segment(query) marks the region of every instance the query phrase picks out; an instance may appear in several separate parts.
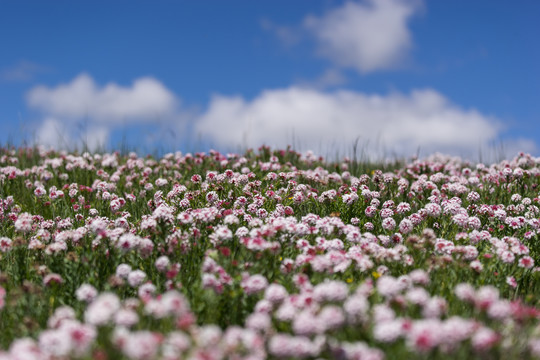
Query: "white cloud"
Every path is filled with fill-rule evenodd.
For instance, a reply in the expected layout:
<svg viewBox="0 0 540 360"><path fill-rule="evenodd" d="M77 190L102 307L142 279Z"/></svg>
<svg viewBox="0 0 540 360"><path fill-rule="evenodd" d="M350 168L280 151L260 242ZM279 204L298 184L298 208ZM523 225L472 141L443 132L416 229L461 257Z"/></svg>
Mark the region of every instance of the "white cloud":
<svg viewBox="0 0 540 360"><path fill-rule="evenodd" d="M4 81L15 82L24 82L32 80L36 74L43 73L50 71L48 67L43 66L36 63L25 60L21 60L13 66L8 68L3 69L0 73L0 79Z"/></svg>
<svg viewBox="0 0 540 360"><path fill-rule="evenodd" d="M36 86L27 93L27 102L29 106L49 115L72 120L89 119L94 122L106 123L128 121L153 121L158 117L174 113L177 103L175 96L160 82L150 77L139 78L129 87L123 87L113 83L108 84L100 88L88 74L81 74L68 83L51 88L44 86Z"/></svg>
<svg viewBox="0 0 540 360"><path fill-rule="evenodd" d="M87 74L81 74L68 83L59 85L55 87L37 86L31 89L26 96L27 104L32 108L40 112L44 118L41 124L37 139L39 143L59 147L77 147L73 145L84 143L93 149L106 144L112 130L116 127L136 123L144 123L160 121L178 121L178 98L159 81L149 77L137 78L131 86L125 87L112 83L101 87L96 84L92 77ZM82 124L85 129L78 129Z"/></svg>
<svg viewBox="0 0 540 360"><path fill-rule="evenodd" d="M261 27L265 30L274 33L283 44L287 46L291 46L297 44L302 39L302 34L298 30L291 27L286 26L278 25L267 19L262 19L260 22Z"/></svg>
<svg viewBox="0 0 540 360"><path fill-rule="evenodd" d="M328 69L314 80L301 80L297 81L297 85L302 87L306 87L315 89L320 90L345 84L347 82L347 78L340 71L336 69Z"/></svg>
<svg viewBox="0 0 540 360"><path fill-rule="evenodd" d="M391 155L408 156L415 154L419 148L424 155L437 151L461 155L475 156L481 147L487 147L498 138L501 128L499 121L472 109L466 110L460 108L434 90L429 89L412 91L409 95L394 93L385 96L371 95L350 91L339 91L328 93L305 88L291 87L283 89L267 90L249 102L240 97L213 96L206 112L199 117L194 126L196 132L211 138L216 146L234 148L240 145L247 147L257 147L264 144L276 147L284 147L296 142L300 150L324 151L337 144L341 151L350 150L356 139L367 147L366 151L375 156Z"/></svg>
<svg viewBox="0 0 540 360"><path fill-rule="evenodd" d="M101 148L105 146L109 137L109 129L103 126L93 126L83 132L78 129L72 124L67 124L53 117L48 117L42 121L35 135L37 144L43 145L48 148L79 149L87 148L93 150Z"/></svg>
<svg viewBox="0 0 540 360"><path fill-rule="evenodd" d="M149 139L148 134L158 136L151 142L158 146L199 139L205 144L211 144L220 150L238 150L242 147L258 147L264 144L281 148L292 145L298 150L313 150L324 155L333 151L350 152L356 139L367 154L375 157L390 156L411 156L421 149L421 155L427 155L435 151L477 158L479 151L497 155L500 145L495 145L504 133L499 120L472 109L462 109L433 89L415 90L408 94L396 93L377 95L342 90L327 92L311 87L292 86L287 88L266 90L253 99L247 100L240 96L214 96L203 111L195 114L177 106L179 98L154 78L140 78L127 88L112 83L102 87L97 86L90 76L82 74L69 83L50 88L41 85L32 89L26 96L29 106L39 111L42 116L37 128L36 139L38 143L59 148L80 148L84 145L94 150L106 144L120 126L129 131L133 125L145 127L147 132L141 135L141 143ZM521 148L525 151L535 150L535 144L527 139L510 140L504 142L509 150ZM336 79L340 73L331 73L327 77ZM186 127L186 119L191 119L192 123Z"/></svg>
<svg viewBox="0 0 540 360"><path fill-rule="evenodd" d="M411 34L407 26L409 18L420 9L422 4L421 0L366 0L359 2L346 2L343 6L329 11L321 17L310 16L306 17L303 24L305 29L314 35L318 43L319 54L330 59L339 66L352 67L363 73L395 67L406 58L412 45Z"/></svg>
<svg viewBox="0 0 540 360"><path fill-rule="evenodd" d="M67 139L69 139L69 135L66 131L65 127L61 125L60 121L51 117L47 117L49 118L44 119L40 126L35 135L37 143L43 145L47 147L58 147L60 144L60 147L68 147Z"/></svg>

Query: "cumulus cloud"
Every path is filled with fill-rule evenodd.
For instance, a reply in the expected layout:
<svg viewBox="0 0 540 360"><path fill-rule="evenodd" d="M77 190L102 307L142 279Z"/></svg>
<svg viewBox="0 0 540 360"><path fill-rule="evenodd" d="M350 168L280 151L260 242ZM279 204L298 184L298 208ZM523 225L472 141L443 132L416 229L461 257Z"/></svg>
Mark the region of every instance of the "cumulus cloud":
<svg viewBox="0 0 540 360"><path fill-rule="evenodd" d="M141 78L134 81L131 86L122 86L112 83L102 86L97 85L89 75L82 74L68 83L52 87L36 86L27 93L28 105L39 112L41 119L36 129L37 143L58 148L80 148L81 143L94 150L107 145L113 131L119 127L133 134L146 131L139 140L163 147L166 141L177 144L176 134L188 142L198 139L223 151L267 145L281 149L292 144L298 151L313 150L324 156L337 149L341 153L352 150L353 144L358 141L364 153L372 157L395 156L404 157L415 155L420 148L422 156L436 151L475 158L480 150L489 155L508 149L535 150L535 144L528 139L506 140L504 149L497 143L504 134L501 121L472 109L463 109L433 89L414 90L409 93L393 93L378 95L346 90L325 91L316 86L291 86L286 88L265 90L253 99L246 99L240 96L215 95L201 111L192 114L179 106L179 98L156 79ZM339 80L340 73L325 74L320 78L326 83ZM152 139L145 135L152 133L157 136Z"/></svg>
<svg viewBox="0 0 540 360"><path fill-rule="evenodd" d="M421 0L366 0L359 2L346 2L343 6L330 10L321 17L311 16L306 17L303 23L303 27L314 36L317 42L319 54L329 59L339 66L354 68L363 73L395 67L406 58L412 45L412 37L407 25L410 18L421 9L422 4Z"/></svg>
<svg viewBox="0 0 540 360"><path fill-rule="evenodd" d="M67 84L63 84L53 88L42 86L36 86L27 93L27 103L31 107L53 116L72 119L90 118L98 122L122 121L126 120L151 121L157 117L172 113L175 109L177 100L173 94L160 82L150 77L139 78L129 87L123 87L113 83L108 84L100 88L88 74L81 74Z"/></svg>
<svg viewBox="0 0 540 360"><path fill-rule="evenodd" d="M69 83L51 87L41 85L33 88L25 95L28 106L41 113L44 117L37 138L43 144L65 144L68 148L74 142L85 141L90 148L106 144L110 133L116 126L138 123L145 123L177 117L179 102L178 98L159 81L150 77L137 78L130 86L121 86L113 82L101 87L97 85L91 76L83 73L76 77ZM77 131L81 124L85 126L84 133ZM63 142L55 142L58 136L67 140Z"/></svg>
<svg viewBox="0 0 540 360"><path fill-rule="evenodd" d="M194 125L196 131L203 136L209 136L217 146L233 148L240 144L246 147L257 147L263 144L278 147L284 147L294 142L303 150L322 150L336 144L342 146L342 150L351 147L356 140L367 146L367 152L376 156L387 155L411 156L421 149L423 154L438 151L461 155L476 154L480 147L486 147L498 137L502 128L498 119L484 115L473 109L461 109L435 90L429 89L413 91L409 94L393 93L386 95L371 95L358 92L341 90L329 93L301 87L291 87L283 89L267 90L250 101L238 96L213 96L206 112L202 114Z"/></svg>

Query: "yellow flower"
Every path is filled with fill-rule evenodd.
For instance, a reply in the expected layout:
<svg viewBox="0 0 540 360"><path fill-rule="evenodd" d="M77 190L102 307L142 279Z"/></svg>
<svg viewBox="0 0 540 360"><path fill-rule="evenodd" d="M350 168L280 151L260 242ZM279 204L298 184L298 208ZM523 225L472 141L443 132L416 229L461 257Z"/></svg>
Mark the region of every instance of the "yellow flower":
<svg viewBox="0 0 540 360"><path fill-rule="evenodd" d="M380 277L382 275L376 271L373 271L372 274L372 276L376 279Z"/></svg>
<svg viewBox="0 0 540 360"><path fill-rule="evenodd" d="M350 277L346 279L347 284L348 283L352 283L353 279L354 278Z"/></svg>

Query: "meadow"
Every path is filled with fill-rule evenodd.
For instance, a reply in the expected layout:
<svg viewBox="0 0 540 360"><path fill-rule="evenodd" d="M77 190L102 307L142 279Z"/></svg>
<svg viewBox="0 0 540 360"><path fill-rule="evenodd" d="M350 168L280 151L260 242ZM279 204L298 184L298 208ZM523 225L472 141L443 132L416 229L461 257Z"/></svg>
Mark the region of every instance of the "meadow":
<svg viewBox="0 0 540 360"><path fill-rule="evenodd" d="M437 155L405 162L373 164L347 159L329 161L311 154L263 147L243 154L199 153L169 153L160 158L135 154L58 152L35 148L0 148L0 359L482 359L540 359L540 240L540 159L525 153L494 164L470 163L459 158Z"/></svg>

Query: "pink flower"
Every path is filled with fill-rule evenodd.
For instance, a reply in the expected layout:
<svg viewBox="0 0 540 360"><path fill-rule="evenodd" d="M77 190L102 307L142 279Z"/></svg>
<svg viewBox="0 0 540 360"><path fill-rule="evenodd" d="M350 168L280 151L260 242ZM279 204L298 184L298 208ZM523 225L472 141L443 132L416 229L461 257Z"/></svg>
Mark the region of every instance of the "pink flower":
<svg viewBox="0 0 540 360"><path fill-rule="evenodd" d="M329 305L324 307L319 313L317 317L317 320L322 326L326 331L339 329L345 322L345 316L343 311L340 307L333 305Z"/></svg>
<svg viewBox="0 0 540 360"><path fill-rule="evenodd" d="M12 240L6 237L1 237L0 240L0 251L5 253L6 252L12 247Z"/></svg>
<svg viewBox="0 0 540 360"><path fill-rule="evenodd" d="M163 359L171 360L183 358L182 353L188 350L191 345L191 341L188 335L183 332L179 331L174 331L169 333L163 344Z"/></svg>
<svg viewBox="0 0 540 360"><path fill-rule="evenodd" d="M427 203L424 208L426 211L428 216L433 217L437 217L441 214L442 210L440 205L435 203Z"/></svg>
<svg viewBox="0 0 540 360"><path fill-rule="evenodd" d="M515 255L510 251L503 250L503 251L498 252L498 254L501 259L504 263L509 264L513 263L515 259Z"/></svg>
<svg viewBox="0 0 540 360"><path fill-rule="evenodd" d="M459 214L455 214L452 218L452 221L458 225L462 227L467 227L469 223L469 218L466 214L462 213L457 213Z"/></svg>
<svg viewBox="0 0 540 360"><path fill-rule="evenodd" d="M213 289L215 292L220 293L223 291L223 285L217 278L214 274L207 273L203 273L202 278L202 284L203 288L208 289Z"/></svg>
<svg viewBox="0 0 540 360"><path fill-rule="evenodd" d="M384 276L379 277L377 281L377 291L383 296L388 298L392 297L396 295L406 288L406 284L391 276L382 275Z"/></svg>
<svg viewBox="0 0 540 360"><path fill-rule="evenodd" d="M468 227L472 229L479 229L481 226L481 222L479 218L475 216L472 216L468 218Z"/></svg>
<svg viewBox="0 0 540 360"><path fill-rule="evenodd" d="M427 302L429 298L429 294L424 288L416 287L408 290L406 294L405 293L405 298L411 303L417 305L423 305Z"/></svg>
<svg viewBox="0 0 540 360"><path fill-rule="evenodd" d="M303 202L305 199L305 197L303 193L299 191L298 191L293 194L293 200L295 204L299 204Z"/></svg>
<svg viewBox="0 0 540 360"><path fill-rule="evenodd" d="M382 360L385 358L384 353L380 349L368 347L364 342L359 341L354 343L342 343L339 353L344 352L346 359L361 359L378 360Z"/></svg>
<svg viewBox="0 0 540 360"><path fill-rule="evenodd" d="M128 282L131 287L138 287L143 282L146 277L146 273L144 271L140 270L136 270L132 271L128 274L127 279Z"/></svg>
<svg viewBox="0 0 540 360"><path fill-rule="evenodd" d="M405 218L405 219L402 220L399 225L399 229L402 234L406 234L410 233L413 229L414 226L411 220Z"/></svg>
<svg viewBox="0 0 540 360"><path fill-rule="evenodd" d="M60 327L64 321L69 320L75 320L76 316L75 312L72 307L66 306L61 306L56 308L52 316L48 318L47 324L49 328L54 329Z"/></svg>
<svg viewBox="0 0 540 360"><path fill-rule="evenodd" d="M421 269L416 269L414 270L408 274L410 279L414 284L425 285L429 284L430 278L429 280L429 276L426 271L425 271Z"/></svg>
<svg viewBox="0 0 540 360"><path fill-rule="evenodd" d="M97 291L92 285L84 283L76 291L76 296L79 301L84 301L89 303L93 301L96 297L97 295Z"/></svg>
<svg viewBox="0 0 540 360"><path fill-rule="evenodd" d="M381 218L386 218L390 217L394 215L394 211L392 209L388 208L383 208L382 210L381 208L380 214Z"/></svg>
<svg viewBox="0 0 540 360"><path fill-rule="evenodd" d="M376 214L377 208L373 206L367 206L365 210L365 215L370 218L374 216Z"/></svg>
<svg viewBox="0 0 540 360"><path fill-rule="evenodd" d="M117 266L116 271L116 276L126 279L127 279L128 276L132 269L130 265L126 264L121 264Z"/></svg>
<svg viewBox="0 0 540 360"><path fill-rule="evenodd" d="M126 327L130 327L138 323L139 321L139 317L136 312L130 309L126 309L125 308L118 310L114 315L114 323L117 325Z"/></svg>
<svg viewBox="0 0 540 360"><path fill-rule="evenodd" d="M256 274L251 276L245 276L241 283L241 286L245 293L249 295L254 294L263 290L265 290L268 285L267 279L263 276L259 274Z"/></svg>
<svg viewBox="0 0 540 360"><path fill-rule="evenodd" d="M475 202L479 200L480 199L480 195L476 192L475 191L471 191L467 196L467 200L471 202Z"/></svg>
<svg viewBox="0 0 540 360"><path fill-rule="evenodd" d="M71 352L72 346L70 339L65 333L56 329L52 330L48 329L40 333L39 338L39 346L42 351L47 354L51 357L66 357Z"/></svg>
<svg viewBox="0 0 540 360"><path fill-rule="evenodd" d="M317 356L319 352L318 350L307 337L301 336L293 336L285 334L279 334L279 333L271 337L268 346L270 354L271 354L278 358L298 358L298 359Z"/></svg>
<svg viewBox="0 0 540 360"><path fill-rule="evenodd" d="M155 319L160 319L164 318L168 315L167 311L160 300L151 298L147 298L142 301L145 303L144 310L146 314L151 316Z"/></svg>
<svg viewBox="0 0 540 360"><path fill-rule="evenodd" d="M167 180L162 178L157 178L155 182L156 186L161 187L162 187L168 184L168 181Z"/></svg>
<svg viewBox="0 0 540 360"><path fill-rule="evenodd" d="M364 225L365 230L370 231L371 231L375 228L374 227L373 223L369 222L366 222Z"/></svg>
<svg viewBox="0 0 540 360"><path fill-rule="evenodd" d="M411 207L409 203L403 202L399 204L398 205L396 208L396 212L399 214L403 214L410 211L411 209Z"/></svg>
<svg viewBox="0 0 540 360"><path fill-rule="evenodd" d="M124 204L125 204L125 200L117 198L118 199L113 199L110 203L110 207L111 211L115 212L121 209Z"/></svg>
<svg viewBox="0 0 540 360"><path fill-rule="evenodd" d="M281 284L272 283L266 288L264 297L269 301L274 304L276 304L282 302L288 295L287 291L284 286L280 285Z"/></svg>
<svg viewBox="0 0 540 360"><path fill-rule="evenodd" d="M474 301L476 294L475 289L470 284L466 283L460 283L455 287L454 291L456 295L460 300L469 301Z"/></svg>
<svg viewBox="0 0 540 360"><path fill-rule="evenodd" d="M390 321L379 322L375 323L373 330L373 337L378 341L384 343L391 343L397 340L404 333L402 323L403 325L403 321L399 319L389 320Z"/></svg>
<svg viewBox="0 0 540 360"><path fill-rule="evenodd" d="M388 217L383 219L382 224L383 229L387 230L389 231L394 229L396 225L396 224L395 220L391 217Z"/></svg>
<svg viewBox="0 0 540 360"><path fill-rule="evenodd" d="M470 268L479 273L482 272L483 268L483 266L481 262L477 260L475 260L470 263Z"/></svg>
<svg viewBox="0 0 540 360"><path fill-rule="evenodd" d="M140 237L131 233L127 233L120 236L120 237L116 243L115 246L125 252L134 249L139 245L140 241Z"/></svg>
<svg viewBox="0 0 540 360"><path fill-rule="evenodd" d="M476 331L472 337L471 341L473 348L477 351L484 351L489 349L495 345L499 341L500 337L497 333L490 329L486 327L482 327Z"/></svg>
<svg viewBox="0 0 540 360"><path fill-rule="evenodd" d="M87 354L91 346L94 342L97 336L97 331L93 326L86 324L82 324L77 321L69 321L63 322L59 329L59 331L65 334L69 338L71 345L71 352L78 357L82 357Z"/></svg>
<svg viewBox="0 0 540 360"><path fill-rule="evenodd" d="M506 277L506 283L513 288L516 288L517 286L517 282L513 276L510 276Z"/></svg>
<svg viewBox="0 0 540 360"><path fill-rule="evenodd" d="M156 267L158 271L163 272L167 271L169 267L170 263L170 262L169 258L165 255L161 255L155 262L155 267Z"/></svg>
<svg viewBox="0 0 540 360"><path fill-rule="evenodd" d="M431 319L427 320L418 320L412 324L412 327L410 331L406 333L407 343L413 350L424 353L429 351L438 346L442 339L441 323L439 320Z"/></svg>
<svg viewBox="0 0 540 360"><path fill-rule="evenodd" d="M15 223L15 230L19 232L27 233L31 231L32 229L33 219L31 214L26 213L22 213L21 215L20 213Z"/></svg>
<svg viewBox="0 0 540 360"><path fill-rule="evenodd" d="M268 314L272 312L273 310L273 304L269 301L265 299L262 299L258 301L254 308L254 312L257 313L261 312L262 313L266 313Z"/></svg>
<svg viewBox="0 0 540 360"><path fill-rule="evenodd" d="M161 338L158 334L153 333L149 331L138 331L129 334L126 338L124 343L121 349L124 354L129 358L136 359L151 359L156 358Z"/></svg>
<svg viewBox="0 0 540 360"><path fill-rule="evenodd" d="M442 325L442 331L443 335L442 342L446 349L451 350L458 346L460 342L465 341L472 335L478 326L476 321L462 318L457 316L452 316L444 321L441 325Z"/></svg>
<svg viewBox="0 0 540 360"><path fill-rule="evenodd" d="M179 292L175 290L170 290L162 295L161 299L161 303L167 312L174 315L179 316L185 314L189 312L189 304L183 295Z"/></svg>
<svg viewBox="0 0 540 360"><path fill-rule="evenodd" d="M351 205L357 201L359 197L358 197L357 193L353 193L355 192L348 194L344 194L342 198L344 204Z"/></svg>
<svg viewBox="0 0 540 360"><path fill-rule="evenodd" d="M499 293L498 289L490 285L480 287L476 293L474 301L476 306L481 309L488 309L495 301L499 300Z"/></svg>
<svg viewBox="0 0 540 360"><path fill-rule="evenodd" d="M344 282L332 280L326 280L322 283L321 283L314 287L313 292L313 297L316 301L320 302L329 301L342 301L347 298L348 292L348 286Z"/></svg>
<svg viewBox="0 0 540 360"><path fill-rule="evenodd" d="M490 318L502 320L512 315L512 307L511 303L507 300L497 300L488 307L487 313Z"/></svg>
<svg viewBox="0 0 540 360"><path fill-rule="evenodd" d="M96 325L103 325L107 323L111 320L113 316L120 308L120 300L115 294L111 293L102 293L90 304L86 310L85 315L85 322L89 324Z"/></svg>
<svg viewBox="0 0 540 360"><path fill-rule="evenodd" d="M294 334L300 335L304 335L308 336L321 333L323 330L323 324L316 318L312 312L308 310L304 310L296 314L293 320L292 326Z"/></svg>
<svg viewBox="0 0 540 360"><path fill-rule="evenodd" d="M378 304L373 306L372 311L372 321L375 323L383 322L393 320L397 317L396 316L395 311L386 304Z"/></svg>
<svg viewBox="0 0 540 360"><path fill-rule="evenodd" d="M40 197L44 196L46 194L46 190L41 186L37 187L36 188L34 191L35 196Z"/></svg>
<svg viewBox="0 0 540 360"><path fill-rule="evenodd" d="M432 296L422 308L422 315L426 318L440 318L447 311L448 307L446 300L444 298L437 296Z"/></svg>
<svg viewBox="0 0 540 360"><path fill-rule="evenodd" d="M149 282L146 283L141 285L138 289L138 296L144 301L150 299L155 292L156 290L156 286Z"/></svg>
<svg viewBox="0 0 540 360"><path fill-rule="evenodd" d="M246 328L262 332L266 332L272 327L272 323L271 318L268 314L260 312L256 312L249 315L246 320L245 323Z"/></svg>
<svg viewBox="0 0 540 360"><path fill-rule="evenodd" d="M367 300L364 296L358 295L353 295L344 302L343 307L347 315L347 320L352 323L355 324L364 320L367 319L367 313L369 309L369 304Z"/></svg>
<svg viewBox="0 0 540 360"><path fill-rule="evenodd" d="M58 274L54 273L49 273L51 274L46 275L43 280L43 284L46 286L50 286L53 284L62 284L64 281L62 277Z"/></svg>
<svg viewBox="0 0 540 360"><path fill-rule="evenodd" d="M193 338L199 347L207 348L216 347L221 339L222 335L222 330L218 326L214 325L206 325L199 327L197 332L193 334Z"/></svg>
<svg viewBox="0 0 540 360"><path fill-rule="evenodd" d="M520 258L518 262L518 266L523 268L530 269L533 267L534 267L534 259L533 259L529 256L524 256Z"/></svg>

